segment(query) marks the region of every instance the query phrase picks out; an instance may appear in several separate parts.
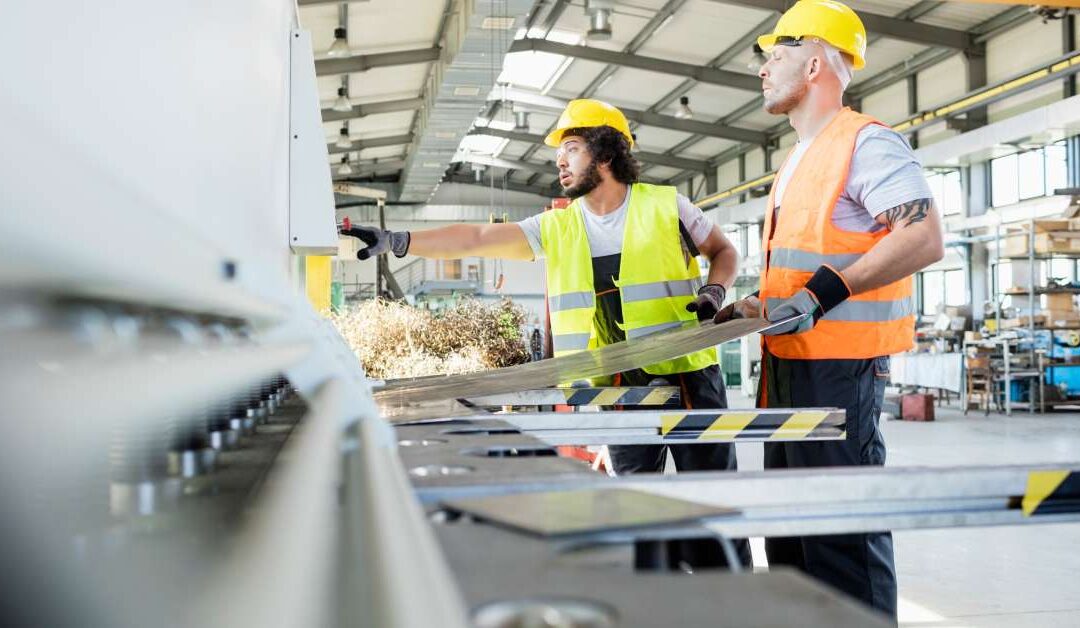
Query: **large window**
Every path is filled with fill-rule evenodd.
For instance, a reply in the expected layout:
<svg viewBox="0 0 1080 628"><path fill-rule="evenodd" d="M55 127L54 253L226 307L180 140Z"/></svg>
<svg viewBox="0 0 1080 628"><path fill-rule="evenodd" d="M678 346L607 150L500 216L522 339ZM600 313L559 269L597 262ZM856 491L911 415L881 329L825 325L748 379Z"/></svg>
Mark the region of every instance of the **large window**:
<svg viewBox="0 0 1080 628"><path fill-rule="evenodd" d="M1041 148L1023 152L991 160L991 204L996 207L1013 204L1023 200L1051 194L1056 190L1067 186L1066 148L1063 141Z"/></svg>
<svg viewBox="0 0 1080 628"><path fill-rule="evenodd" d="M944 301L944 280L943 273L939 271L922 272L922 314L927 315L935 315Z"/></svg>
<svg viewBox="0 0 1080 628"><path fill-rule="evenodd" d="M932 192L936 205L944 216L956 215L962 213L962 189L959 170L933 171L928 170L925 175Z"/></svg>
<svg viewBox="0 0 1080 628"><path fill-rule="evenodd" d="M953 269L940 271L926 271L921 273L921 282L922 314L930 316L937 314L941 306L960 306L968 303L964 274L962 269Z"/></svg>
<svg viewBox="0 0 1080 628"><path fill-rule="evenodd" d="M761 233L758 223L747 225L748 240L747 253L747 257L753 257L760 254L761 242Z"/></svg>

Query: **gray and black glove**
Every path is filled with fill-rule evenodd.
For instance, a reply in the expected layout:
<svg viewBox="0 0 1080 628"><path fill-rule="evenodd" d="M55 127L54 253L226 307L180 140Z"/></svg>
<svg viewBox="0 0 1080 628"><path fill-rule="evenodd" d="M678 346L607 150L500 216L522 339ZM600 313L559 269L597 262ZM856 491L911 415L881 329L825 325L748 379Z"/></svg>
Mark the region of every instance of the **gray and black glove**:
<svg viewBox="0 0 1080 628"><path fill-rule="evenodd" d="M814 274L803 288L768 312L768 320L778 321L796 316L800 317L784 324L762 331L764 335L798 334L809 331L822 316L851 296L850 290L840 273L823 264Z"/></svg>
<svg viewBox="0 0 1080 628"><path fill-rule="evenodd" d="M716 284L708 284L698 289L698 295L695 300L686 305L686 310L697 314L698 321L703 321L715 317L720 310L726 295L726 290L722 285Z"/></svg>
<svg viewBox="0 0 1080 628"><path fill-rule="evenodd" d="M357 251L357 259L365 260L376 255L392 252L396 257L401 258L407 254L411 238L410 233L406 231L400 232L394 232L373 227L354 226L340 230L341 234L358 238L368 246Z"/></svg>
<svg viewBox="0 0 1080 628"><path fill-rule="evenodd" d="M724 307L717 312L713 319L716 324L721 324L733 319L743 318L743 315L739 308L735 307L742 301L735 301ZM758 297L759 293L756 291L744 298L743 301L753 297Z"/></svg>

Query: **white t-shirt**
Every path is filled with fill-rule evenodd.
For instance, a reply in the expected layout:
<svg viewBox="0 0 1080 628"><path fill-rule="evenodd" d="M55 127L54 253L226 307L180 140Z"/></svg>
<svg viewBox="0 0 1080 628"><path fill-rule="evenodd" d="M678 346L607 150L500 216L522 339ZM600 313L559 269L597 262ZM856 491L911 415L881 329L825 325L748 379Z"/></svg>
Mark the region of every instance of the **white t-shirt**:
<svg viewBox="0 0 1080 628"><path fill-rule="evenodd" d="M627 209L629 205L632 187L628 186L624 201L618 209L605 215L598 215L588 210L585 198L580 198L580 205L592 257L599 257L621 253ZM696 245L700 247L706 240L711 232L713 224L689 199L681 194L676 195L680 221ZM540 259L545 256L542 248L540 222L542 214L538 214L516 223L524 232L534 254L534 259Z"/></svg>
<svg viewBox="0 0 1080 628"><path fill-rule="evenodd" d="M889 128L874 124L862 129L857 137L850 167L848 180L833 212L833 224L840 229L857 232L872 232L885 228L874 219L886 210L921 198L932 198L932 193L925 178L921 165L903 136ZM797 143L776 178L774 199L777 207L782 207L783 194L800 160L812 144L813 139Z"/></svg>

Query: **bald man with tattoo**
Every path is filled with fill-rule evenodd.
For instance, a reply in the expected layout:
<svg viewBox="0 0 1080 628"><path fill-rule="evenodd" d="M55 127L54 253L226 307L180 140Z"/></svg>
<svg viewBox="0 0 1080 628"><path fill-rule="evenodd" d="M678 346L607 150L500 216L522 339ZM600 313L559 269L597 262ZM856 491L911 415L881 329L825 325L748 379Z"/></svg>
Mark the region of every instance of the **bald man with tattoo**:
<svg viewBox="0 0 1080 628"><path fill-rule="evenodd" d="M764 218L763 241L764 262L759 293L727 307L716 316L718 323L734 316L763 316L772 321L789 321L765 333L758 401L761 407L836 407L846 409L846 440L765 444L766 469L842 466L884 465L887 449L878 424L891 355L912 348L915 322L911 275L944 256L941 221L919 163L904 138L875 119L842 106L842 96L855 71L864 65L866 33L854 11L835 0L802 0L781 17L775 32L758 40L768 55L761 72L765 110L787 116L799 139L776 175ZM766 539L768 564L793 566L860 600L896 620L897 590L891 533L876 533Z"/></svg>

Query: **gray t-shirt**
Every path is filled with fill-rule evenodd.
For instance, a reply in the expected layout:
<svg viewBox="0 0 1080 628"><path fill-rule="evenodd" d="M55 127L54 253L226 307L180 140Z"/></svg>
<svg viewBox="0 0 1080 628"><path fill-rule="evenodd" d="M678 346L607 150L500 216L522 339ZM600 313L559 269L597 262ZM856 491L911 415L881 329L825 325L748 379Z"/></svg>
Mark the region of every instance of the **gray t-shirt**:
<svg viewBox="0 0 1080 628"><path fill-rule="evenodd" d="M617 210L605 215L598 215L588 210L585 198L579 199L592 258L621 253L627 209L629 205L632 187L628 186L624 201ZM700 247L707 239L714 224L689 199L681 194L676 195L680 221L696 245ZM537 214L517 223L524 233L534 253L534 259L540 259L545 256L542 248L540 222L542 214Z"/></svg>
<svg viewBox="0 0 1080 628"><path fill-rule="evenodd" d="M891 129L873 123L862 129L857 137L849 171L849 178L833 212L833 225L843 230L857 232L874 232L884 228L874 219L886 210L920 198L932 198L932 193L925 178L921 165L904 137ZM782 207L782 196L799 162L814 140L797 143L776 178L774 199L777 207Z"/></svg>

